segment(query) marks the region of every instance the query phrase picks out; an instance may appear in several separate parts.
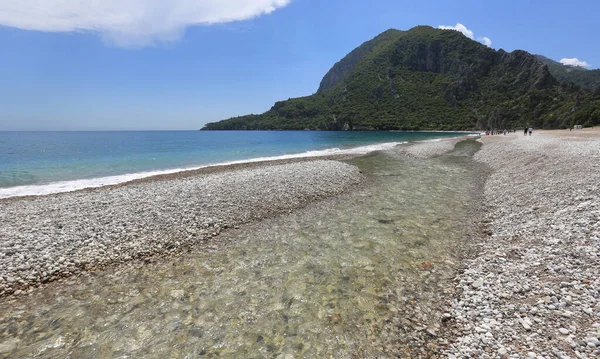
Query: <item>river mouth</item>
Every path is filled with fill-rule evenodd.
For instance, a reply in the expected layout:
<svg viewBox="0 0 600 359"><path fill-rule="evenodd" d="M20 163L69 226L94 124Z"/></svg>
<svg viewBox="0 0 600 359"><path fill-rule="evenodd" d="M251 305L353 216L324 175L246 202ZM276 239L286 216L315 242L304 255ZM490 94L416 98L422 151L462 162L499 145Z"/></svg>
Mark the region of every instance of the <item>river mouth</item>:
<svg viewBox="0 0 600 359"><path fill-rule="evenodd" d="M430 159L410 159L389 151L376 153L352 160L370 180L369 184L344 195L316 203L294 213L228 233L211 247L157 263L135 264L53 284L15 302L0 303L0 356L12 357L127 358L190 358L197 357L220 358L362 358L391 357L399 353L416 357L436 350L434 342L424 342L420 337L435 336L439 329L439 317L449 280L454 274L458 252L465 245L467 234L464 224L470 222L480 183L473 174L479 167L471 158L481 144L475 141L462 141L450 153Z"/></svg>

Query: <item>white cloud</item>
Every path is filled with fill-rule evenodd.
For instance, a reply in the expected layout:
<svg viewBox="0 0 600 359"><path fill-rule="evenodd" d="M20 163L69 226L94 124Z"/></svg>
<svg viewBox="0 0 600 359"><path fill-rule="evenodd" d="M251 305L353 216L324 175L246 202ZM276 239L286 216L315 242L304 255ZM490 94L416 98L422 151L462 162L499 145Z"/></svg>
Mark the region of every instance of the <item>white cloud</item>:
<svg viewBox="0 0 600 359"><path fill-rule="evenodd" d="M585 61L581 61L577 58L562 58L560 61L561 64L570 66L583 67L589 67L590 65Z"/></svg>
<svg viewBox="0 0 600 359"><path fill-rule="evenodd" d="M492 42L491 39L485 36L480 36L476 39L480 42L489 47L491 47Z"/></svg>
<svg viewBox="0 0 600 359"><path fill-rule="evenodd" d="M41 0L0 0L0 25L29 30L57 32L91 31L100 33L104 38L122 47L140 47L166 41L178 40L186 27L196 25L209 25L250 19L264 14L268 14L289 4L292 0Z"/></svg>
<svg viewBox="0 0 600 359"><path fill-rule="evenodd" d="M454 26L440 25L437 27L440 29L449 30L453 30L461 32L462 34L471 39L475 40L475 36L473 31L469 29L464 25L460 23L458 23ZM491 47L492 42L490 38L485 36L479 36L478 35L477 40L478 41L489 47Z"/></svg>
<svg viewBox="0 0 600 359"><path fill-rule="evenodd" d="M453 30L458 31L462 33L467 37L471 39L474 39L474 32L470 30L464 25L460 23L458 23L454 26L450 26L442 25L438 26L439 29L449 30Z"/></svg>

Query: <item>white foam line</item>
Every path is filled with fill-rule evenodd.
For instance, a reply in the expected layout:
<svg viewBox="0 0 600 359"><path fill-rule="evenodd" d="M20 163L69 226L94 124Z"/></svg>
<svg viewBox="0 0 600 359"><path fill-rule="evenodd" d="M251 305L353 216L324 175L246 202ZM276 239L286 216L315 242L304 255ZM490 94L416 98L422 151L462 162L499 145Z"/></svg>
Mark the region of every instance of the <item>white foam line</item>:
<svg viewBox="0 0 600 359"><path fill-rule="evenodd" d="M159 175L169 174L186 171L195 170L208 167L257 162L299 158L314 157L347 154L361 155L376 151L386 150L408 142L389 142L346 149L332 148L332 149L308 151L302 153L240 160L221 163L208 164L194 167L180 168L135 173L87 179L63 181L40 185L28 185L4 188L0 188L0 198L5 198L23 196L35 196L74 191L87 188L95 188L105 186L118 184L138 179Z"/></svg>

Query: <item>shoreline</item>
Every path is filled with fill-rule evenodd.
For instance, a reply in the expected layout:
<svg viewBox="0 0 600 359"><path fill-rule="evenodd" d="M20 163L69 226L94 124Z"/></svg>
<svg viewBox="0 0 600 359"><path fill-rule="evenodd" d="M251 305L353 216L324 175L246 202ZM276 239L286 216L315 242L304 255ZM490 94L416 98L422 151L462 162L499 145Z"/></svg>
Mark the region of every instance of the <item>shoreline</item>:
<svg viewBox="0 0 600 359"><path fill-rule="evenodd" d="M340 194L365 181L356 167L340 162L358 157L357 153L341 155L243 163L210 167L143 178L119 184L40 196L13 197L0 199L0 238L6 238L0 245L0 298L16 293L17 295L48 282L112 265L183 250L197 243L208 241L227 228L233 228L290 212L322 199ZM396 152L419 158L442 154L452 149L463 137L421 141L395 147Z"/></svg>
<svg viewBox="0 0 600 359"><path fill-rule="evenodd" d="M249 166L253 164L264 165L271 163L286 163L297 161L323 159L345 159L363 155L382 150L388 150L401 145L423 142L447 140L478 135L471 132L464 132L472 135L459 135L455 137L445 137L433 139L397 142L386 142L341 149L336 147L319 150L314 150L298 153L273 156L252 158L186 167L156 170L84 179L66 180L39 184L23 185L0 188L0 202L9 199L51 195L59 193L65 193L121 185L129 183L134 183L141 180L180 177L186 174L193 175L205 172L210 173L216 169L224 168L225 170L234 169L239 166ZM425 132L453 133L456 131L418 131Z"/></svg>
<svg viewBox="0 0 600 359"><path fill-rule="evenodd" d="M157 170L85 179L79 179L29 185L0 188L0 201L7 199L50 195L122 185L150 179L177 178L205 173L212 173L220 169L229 170L234 170L239 167L245 167L255 165L282 164L308 160L346 158L363 155L375 151L388 149L408 142L390 142L386 143L363 146L342 150L335 148L311 151L295 154L267 157L262 157L187 167Z"/></svg>

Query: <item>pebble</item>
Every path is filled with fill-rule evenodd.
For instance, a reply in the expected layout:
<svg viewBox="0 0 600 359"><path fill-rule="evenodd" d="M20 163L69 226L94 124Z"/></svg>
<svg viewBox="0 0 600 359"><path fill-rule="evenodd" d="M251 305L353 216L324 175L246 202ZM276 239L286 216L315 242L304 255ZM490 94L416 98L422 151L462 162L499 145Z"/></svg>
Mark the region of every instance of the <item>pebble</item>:
<svg viewBox="0 0 600 359"><path fill-rule="evenodd" d="M478 279L472 283L472 287L475 288L480 288L483 284L484 283L482 279Z"/></svg>
<svg viewBox="0 0 600 359"><path fill-rule="evenodd" d="M184 296L184 290L173 290L170 292L170 296L175 299L182 299Z"/></svg>
<svg viewBox="0 0 600 359"><path fill-rule="evenodd" d="M597 129L594 135L572 139L568 136L579 136L561 131L538 132L530 137L514 135L481 137L484 145L474 158L488 165L494 171L486 182L483 197L485 211L484 228L472 241L473 254L463 264L464 270L454 279L460 294L450 302L452 308L449 312L455 321L446 338L451 344L443 351L447 357L466 358L586 358L599 357L600 314L600 198L600 134ZM493 336L487 336L491 331L486 328L493 328Z"/></svg>
<svg viewBox="0 0 600 359"><path fill-rule="evenodd" d="M70 276L85 270L86 266L95 267L153 255L174 253L185 247L218 235L223 229L281 214L303 206L307 203L341 193L365 180L357 167L334 160L311 160L287 163L253 164L246 168L194 174L182 173L168 179L150 179L123 185L42 196L5 199L0 202L0 297L56 278Z"/></svg>

